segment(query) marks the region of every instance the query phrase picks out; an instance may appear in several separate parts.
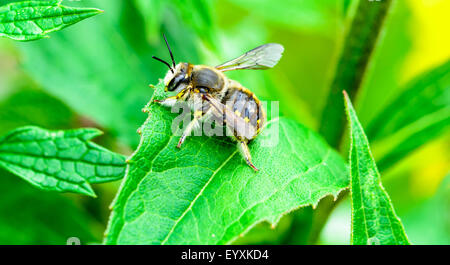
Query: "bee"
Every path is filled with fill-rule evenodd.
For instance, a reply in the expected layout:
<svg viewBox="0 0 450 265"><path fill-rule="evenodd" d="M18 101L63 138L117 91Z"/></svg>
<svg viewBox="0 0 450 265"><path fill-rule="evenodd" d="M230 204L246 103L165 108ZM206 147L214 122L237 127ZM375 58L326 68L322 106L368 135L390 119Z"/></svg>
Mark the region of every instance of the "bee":
<svg viewBox="0 0 450 265"><path fill-rule="evenodd" d="M274 67L281 58L284 48L281 44L271 43L259 46L236 58L215 67L194 64L183 62L176 64L168 42L163 34L172 62L171 64L155 56L153 58L165 64L169 69L164 78L165 92L170 91L177 94L155 102L167 107L171 107L178 102L187 102L193 113L193 119L185 128L176 147L180 148L184 141L199 124L213 117L218 118L222 120L228 133L237 143L240 152L248 165L256 171L259 171L251 161L251 155L247 143L256 138L266 122L266 115L260 101L256 95L236 81L226 77L223 72L244 69L254 69L261 70ZM201 102L199 106L194 103Z"/></svg>

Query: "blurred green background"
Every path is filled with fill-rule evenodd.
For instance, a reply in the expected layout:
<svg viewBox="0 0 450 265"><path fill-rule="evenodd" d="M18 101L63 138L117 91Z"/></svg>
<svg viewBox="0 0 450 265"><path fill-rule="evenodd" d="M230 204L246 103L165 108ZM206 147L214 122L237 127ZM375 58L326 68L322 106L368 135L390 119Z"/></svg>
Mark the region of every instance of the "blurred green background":
<svg viewBox="0 0 450 265"><path fill-rule="evenodd" d="M98 127L107 133L99 139L99 143L117 152L129 155L140 140L136 131L146 118L141 109L150 98L152 92L148 85L163 77L167 69L159 63L151 59L152 55L168 59L167 51L161 36L163 32L167 35L177 62L186 61L196 64L217 65L259 45L269 42L277 42L285 45L285 52L279 64L270 71L235 71L226 75L237 80L264 99L280 101L280 113L317 130L328 87L347 21L347 14L352 5L351 0L295 0L277 1L255 0L203 0L193 1L171 0L85 0L81 1L63 1L65 5L101 8L106 12L38 41L23 43L0 39L0 134L20 126L32 124L51 129L63 129L83 127ZM386 26L383 41L377 50L364 84L355 103L362 125L367 125L386 104L401 92L403 85L417 75L450 59L450 19L450 2L446 0L401 0L396 3ZM85 243L100 243L109 215L108 207L120 183L96 185L97 199L37 190L17 177L0 170L0 244L64 244L69 237L78 236ZM418 244L450 244L450 183L448 175L450 167L450 136L448 133L422 147L383 174L383 182L412 242ZM322 232L314 231L316 218L311 208L305 208L285 216L275 230L261 223L236 243L271 244L348 244L350 236L350 204L347 197L334 209ZM0 0L0 5L11 1ZM373 153L377 158L377 146Z"/></svg>

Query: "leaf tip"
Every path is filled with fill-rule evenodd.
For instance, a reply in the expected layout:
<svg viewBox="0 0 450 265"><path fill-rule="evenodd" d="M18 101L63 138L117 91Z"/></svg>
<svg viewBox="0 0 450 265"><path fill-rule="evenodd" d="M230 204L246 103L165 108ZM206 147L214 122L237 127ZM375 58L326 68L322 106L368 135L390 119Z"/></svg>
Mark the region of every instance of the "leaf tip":
<svg viewBox="0 0 450 265"><path fill-rule="evenodd" d="M90 8L90 16L93 16L97 15L102 14L106 11L100 9L94 8Z"/></svg>
<svg viewBox="0 0 450 265"><path fill-rule="evenodd" d="M81 192L80 193L93 198L97 198L97 195L96 194L90 185L87 186L89 187L87 187Z"/></svg>
<svg viewBox="0 0 450 265"><path fill-rule="evenodd" d="M104 135L104 132L96 128L84 128L80 129L76 129L75 131L77 131L77 130L81 132L83 136L82 138L87 141L91 140L97 137Z"/></svg>
<svg viewBox="0 0 450 265"><path fill-rule="evenodd" d="M93 15L101 14L105 12L106 11L96 8L85 8L86 11Z"/></svg>
<svg viewBox="0 0 450 265"><path fill-rule="evenodd" d="M343 90L342 92L344 96L344 98L347 102L349 99L349 97L347 92L345 91L347 90Z"/></svg>
<svg viewBox="0 0 450 265"><path fill-rule="evenodd" d="M347 115L349 120L350 120L350 114L351 110L353 107L352 103L351 102L350 98L348 94L344 89L343 91L342 91L345 103L345 111Z"/></svg>

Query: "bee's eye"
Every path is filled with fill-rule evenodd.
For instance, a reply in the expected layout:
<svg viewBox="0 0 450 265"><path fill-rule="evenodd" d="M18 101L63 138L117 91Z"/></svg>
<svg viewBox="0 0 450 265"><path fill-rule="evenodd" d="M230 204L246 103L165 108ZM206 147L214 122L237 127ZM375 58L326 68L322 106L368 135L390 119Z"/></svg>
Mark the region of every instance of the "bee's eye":
<svg viewBox="0 0 450 265"><path fill-rule="evenodd" d="M176 90L177 87L182 83L187 81L184 76L183 74L178 74L180 75L176 75L169 83L167 87L168 89L168 91L172 91Z"/></svg>

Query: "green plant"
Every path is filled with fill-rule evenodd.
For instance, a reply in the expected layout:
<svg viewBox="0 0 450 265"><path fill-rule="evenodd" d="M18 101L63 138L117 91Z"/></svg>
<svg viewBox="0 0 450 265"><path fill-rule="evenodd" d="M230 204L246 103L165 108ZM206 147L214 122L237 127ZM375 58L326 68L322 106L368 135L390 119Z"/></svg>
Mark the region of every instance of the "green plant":
<svg viewBox="0 0 450 265"><path fill-rule="evenodd" d="M139 130L142 135L139 147L130 159L127 175L113 205L113 211L105 243L120 244L219 244L230 243L257 223L266 220L275 225L283 214L301 206L316 205L321 198L327 195L337 196L348 184L345 162L317 134L299 124L284 118L271 120L262 135L252 143L253 159L261 168L261 173L251 174L252 169L242 163L242 159L234 145L220 137L200 137L188 143L179 152L175 147L178 139L171 134L172 120L177 116L161 106L152 103L144 110L149 112L149 118ZM262 138L273 139L279 128L279 143L269 148L260 144ZM161 81L155 88L154 97L163 97L164 85ZM138 239L135 234L142 234ZM278 178L271 178L276 174Z"/></svg>
<svg viewBox="0 0 450 265"><path fill-rule="evenodd" d="M381 181L381 175L413 151L448 132L450 121L450 60L407 83L364 127L350 101L357 101L359 93L370 80L370 74L396 1L338 1L337 5L324 1L293 3L284 5L263 2L253 11L254 0L220 2L226 7L218 8L214 1L202 0L186 3L182 1L113 1L109 3L93 0L94 4L107 11L103 15L69 29L52 33L51 38L28 43L17 43L17 50L23 57L22 66L27 76L42 89L23 90L3 101L0 130L4 135L0 140L0 172L6 176L5 185L17 185L32 198L38 192L17 181L7 171L24 179L40 189L97 196L100 201L106 193L115 195L103 240L104 244L161 244L302 243L317 243L317 238L333 208L351 192L352 224L351 243L356 244L409 244L410 240ZM171 124L177 115L151 102L164 96L163 70L150 62L151 55L166 53L159 36L162 30L167 35L178 61L188 59L193 63L209 63L228 59L252 45L242 41L243 36L250 40L264 40L269 33L247 19L220 32L215 9L224 11L234 9L244 14L252 12L273 32L286 28L290 31L307 29L326 39L336 32L329 27L341 24L336 64L328 67L333 72L330 84L318 82L297 68L299 58L289 55L298 46L297 41L286 43L286 56L281 63L282 70L266 74L243 72L230 73L231 78L241 81L264 99L285 101L287 106L281 109L282 117L272 117L262 134L250 144L254 162L262 171L255 173L245 165L231 142L223 137L190 137L181 150L176 149L177 137L172 133ZM50 33L99 13L99 9L63 6L60 1L6 1L0 8L0 35L14 40L29 41L44 38ZM84 241L101 242L97 221L105 222L105 206L84 198L90 214L73 206L66 206L83 222L97 225L95 231L80 227L76 229ZM300 79L330 88L323 93L324 111L305 110L304 95L292 88ZM52 220L46 220L40 225L23 224L35 232L23 233L22 243L63 243L69 229L64 227L49 238L44 236ZM291 25L291 20L262 11L268 8L283 13L291 13L305 18L305 25ZM107 134L99 140L113 152L91 141L100 130L71 127L102 127ZM12 218L3 220L0 213L0 241L2 229L14 233ZM345 108L349 124L350 146L342 138L345 133ZM260 142L280 139L274 147L266 147ZM71 201L61 195L57 204L71 205ZM40 216L46 214L31 208L25 214ZM123 178L120 188L107 183ZM49 203L52 193L44 193L43 204ZM146 104L147 120L139 109ZM158 84L147 89L146 82ZM128 159L119 153L128 154L135 150ZM329 12L338 23L331 23ZM252 234L257 233L257 241L252 241ZM10 205L21 204L19 198ZM350 94L342 98L344 89ZM369 142L377 156L372 155ZM344 159L348 150L348 165ZM40 109L50 110L39 114Z"/></svg>
<svg viewBox="0 0 450 265"><path fill-rule="evenodd" d="M53 190L61 192L74 192L92 196L96 196L89 183L103 183L123 178L125 166L125 161L124 157L109 151L89 141L92 138L102 133L95 129L83 129L67 131L58 131L52 132L36 127L22 127L10 132L0 139L0 165L9 171L22 177L33 185L45 190Z"/></svg>
<svg viewBox="0 0 450 265"><path fill-rule="evenodd" d="M0 36L4 36L15 40L26 41L35 40L46 37L48 33L60 30L66 27L76 23L86 18L93 16L102 12L101 10L90 8L73 8L60 5L61 0L54 1L28 1L12 3L5 5L0 8Z"/></svg>
<svg viewBox="0 0 450 265"><path fill-rule="evenodd" d="M354 109L346 92L344 92L347 116L349 120L351 136L350 163L351 179L350 187L352 199L352 234L351 239L353 244L409 244L403 226L395 213L391 202L381 183L381 178L370 150L368 140L358 119Z"/></svg>

